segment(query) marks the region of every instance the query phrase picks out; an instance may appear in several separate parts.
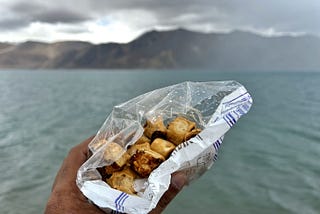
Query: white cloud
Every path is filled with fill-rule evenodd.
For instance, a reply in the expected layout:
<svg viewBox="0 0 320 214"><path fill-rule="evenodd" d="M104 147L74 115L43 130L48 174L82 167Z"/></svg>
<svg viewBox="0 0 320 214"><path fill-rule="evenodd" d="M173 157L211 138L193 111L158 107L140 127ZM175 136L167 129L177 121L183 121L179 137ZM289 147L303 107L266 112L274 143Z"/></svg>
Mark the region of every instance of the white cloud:
<svg viewBox="0 0 320 214"><path fill-rule="evenodd" d="M102 43L108 41L115 41L121 43L125 43L130 41L134 37L137 35L137 32L129 26L121 22L114 21L109 23L108 25L103 25L99 24L99 20L95 22L89 22L85 24L88 30L88 32L80 34L76 37L82 40L87 40L92 42L93 43Z"/></svg>
<svg viewBox="0 0 320 214"><path fill-rule="evenodd" d="M275 0L263 1L246 0L242 1L234 0L223 1L211 0L134 0L123 0L119 1L109 0L72 0L68 1L62 0L49 1L31 0L27 1L17 0L0 0L0 31L0 41L8 41L15 42L29 40L38 40L51 42L61 40L78 40L89 41L93 43L118 42L128 42L144 32L153 29L167 30L179 27L205 32L228 32L234 30L245 30L269 36L276 35L310 33L320 35L320 0L285 0L279 1Z"/></svg>
<svg viewBox="0 0 320 214"><path fill-rule="evenodd" d="M101 43L113 41L124 43L129 42L143 32L132 30L127 26L121 23L117 23L106 26L102 26L94 22L88 22L82 24L83 30L79 30L79 28L75 28L71 25L63 24L49 24L45 23L35 22L26 28L20 29L14 32L11 31L0 34L0 41L9 42L19 42L29 40L33 40L47 42L52 42L66 40L71 40L88 41L92 43Z"/></svg>

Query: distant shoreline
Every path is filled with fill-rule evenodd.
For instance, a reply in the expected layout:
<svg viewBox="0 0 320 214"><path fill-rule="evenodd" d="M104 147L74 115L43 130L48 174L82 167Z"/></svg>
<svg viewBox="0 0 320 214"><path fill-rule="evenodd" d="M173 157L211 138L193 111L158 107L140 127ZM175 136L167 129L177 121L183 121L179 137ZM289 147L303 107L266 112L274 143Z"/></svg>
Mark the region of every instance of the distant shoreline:
<svg viewBox="0 0 320 214"><path fill-rule="evenodd" d="M294 70L298 71L309 70L320 70L320 38L315 36L306 35L300 36L290 36L266 37L246 32L237 31L229 33L202 33L180 29L169 31L151 31L146 33L129 43L108 43L95 45L87 42L77 41L70 41L51 43L46 43L30 41L16 44L0 43L0 69L120 69L195 69L232 70Z"/></svg>

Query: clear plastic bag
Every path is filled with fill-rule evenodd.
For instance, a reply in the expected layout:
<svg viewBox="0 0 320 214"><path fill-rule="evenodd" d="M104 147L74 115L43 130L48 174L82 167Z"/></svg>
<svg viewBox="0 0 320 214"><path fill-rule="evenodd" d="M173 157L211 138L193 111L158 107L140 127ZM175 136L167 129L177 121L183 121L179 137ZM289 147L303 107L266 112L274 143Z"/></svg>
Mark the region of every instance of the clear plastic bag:
<svg viewBox="0 0 320 214"><path fill-rule="evenodd" d="M217 157L217 153L223 139L224 134L233 126L240 117L248 112L252 104L252 98L245 88L240 84L234 81L213 81L211 82L185 82L152 91L132 99L115 107L102 126L95 137L89 145L92 156L80 167L77 177L77 185L86 197L105 211L113 210L117 212L130 213L147 213L155 207L163 194L168 188L170 184L171 174L177 171L184 171L188 177L190 181L196 179L211 167ZM196 123L202 130L198 135L177 146L168 159L152 172L148 178L144 181L137 195L131 195L112 188L104 181L101 180L101 176L97 168L112 164L107 162L102 156L109 142L115 142L125 148L133 144L142 136L144 131L143 126L147 120L161 116L165 124L173 118L181 115Z"/></svg>

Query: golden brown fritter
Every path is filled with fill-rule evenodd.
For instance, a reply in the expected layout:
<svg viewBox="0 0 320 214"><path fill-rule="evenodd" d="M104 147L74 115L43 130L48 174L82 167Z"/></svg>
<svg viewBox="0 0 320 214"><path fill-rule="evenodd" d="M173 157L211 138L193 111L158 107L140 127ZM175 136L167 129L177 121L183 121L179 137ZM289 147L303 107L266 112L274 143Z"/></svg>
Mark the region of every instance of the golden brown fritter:
<svg viewBox="0 0 320 214"><path fill-rule="evenodd" d="M156 152L162 155L163 157L168 158L171 153L175 148L176 146L172 143L166 140L160 139L161 138L156 138L152 143L151 145L151 149Z"/></svg>
<svg viewBox="0 0 320 214"><path fill-rule="evenodd" d="M130 157L134 155L137 151L138 150L150 150L151 148L150 149L150 144L146 142L147 143L139 144L135 144L131 146L130 147L127 151L130 156Z"/></svg>
<svg viewBox="0 0 320 214"><path fill-rule="evenodd" d="M105 171L107 174L111 174L114 172L121 170L128 162L130 158L130 156L120 145L116 143L110 142L106 147L104 153L104 158L107 162L107 166L105 167Z"/></svg>
<svg viewBox="0 0 320 214"><path fill-rule="evenodd" d="M150 145L151 140L147 137L144 135L143 135L134 143L136 144L140 144L149 143Z"/></svg>
<svg viewBox="0 0 320 214"><path fill-rule="evenodd" d="M169 123L167 133L167 138L168 140L176 145L178 145L181 143L185 141L187 135L191 130L195 128L196 124L194 122L190 121L185 118L181 117L178 117L173 120L173 121Z"/></svg>
<svg viewBox="0 0 320 214"><path fill-rule="evenodd" d="M148 138L152 140L158 137L164 138L166 136L166 132L167 130L163 122L163 121L162 117L157 117L152 120L147 120L145 125L144 128L144 135L148 137Z"/></svg>
<svg viewBox="0 0 320 214"><path fill-rule="evenodd" d="M114 172L110 178L105 181L113 188L124 192L125 192L129 194L135 194L136 192L134 189L134 181L137 176L130 168L126 168L121 171L115 172Z"/></svg>
<svg viewBox="0 0 320 214"><path fill-rule="evenodd" d="M134 154L131 158L131 166L135 172L143 178L144 178L148 177L150 173L162 163L165 159L163 156L151 150L138 150L135 155Z"/></svg>

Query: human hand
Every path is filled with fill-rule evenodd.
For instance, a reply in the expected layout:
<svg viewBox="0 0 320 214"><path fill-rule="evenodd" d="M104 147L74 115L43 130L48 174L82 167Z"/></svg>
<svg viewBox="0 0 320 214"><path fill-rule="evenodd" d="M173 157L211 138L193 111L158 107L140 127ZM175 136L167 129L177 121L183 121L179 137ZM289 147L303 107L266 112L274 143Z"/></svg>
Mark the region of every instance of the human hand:
<svg viewBox="0 0 320 214"><path fill-rule="evenodd" d="M81 165L87 160L88 154L88 144L90 143L94 136L89 138L80 144L72 148L67 156L64 160L60 169L57 174L53 185L51 194L46 205L45 214L63 214L67 213L70 214L74 213L81 214L103 214L104 212L94 205L88 202L87 198L83 195L79 189L76 184L76 180L77 172ZM173 199L180 191L187 182L186 176L182 173L176 173L172 175L171 184L169 188L160 200L156 208L149 212L153 214L158 214L162 212Z"/></svg>

